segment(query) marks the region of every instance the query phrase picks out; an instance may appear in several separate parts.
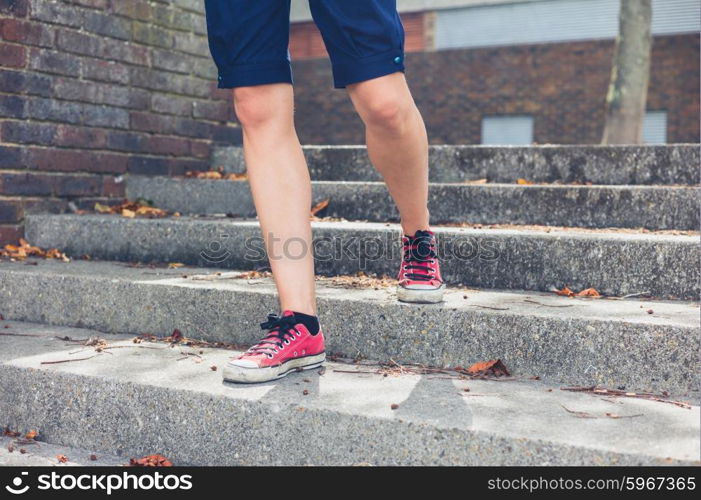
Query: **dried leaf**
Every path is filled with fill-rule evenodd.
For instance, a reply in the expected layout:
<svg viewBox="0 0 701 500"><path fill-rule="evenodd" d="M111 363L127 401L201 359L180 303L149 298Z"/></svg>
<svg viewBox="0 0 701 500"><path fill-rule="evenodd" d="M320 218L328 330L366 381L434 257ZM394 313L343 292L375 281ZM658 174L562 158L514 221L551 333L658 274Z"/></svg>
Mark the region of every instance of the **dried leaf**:
<svg viewBox="0 0 701 500"><path fill-rule="evenodd" d="M522 185L530 185L534 184L534 182L523 178L518 178L517 180L517 184Z"/></svg>
<svg viewBox="0 0 701 500"><path fill-rule="evenodd" d="M121 211L121 215L125 217L132 218L133 218L136 216L136 212L128 209L124 209Z"/></svg>
<svg viewBox="0 0 701 500"><path fill-rule="evenodd" d="M24 260L29 256L41 257L51 259L60 259L67 262L70 260L61 252L55 248L46 250L43 250L39 247L30 245L24 238L19 238L19 245L8 244L2 249L0 249L0 256L5 256L11 259Z"/></svg>
<svg viewBox="0 0 701 500"><path fill-rule="evenodd" d="M144 467L169 467L173 466L172 462L165 457L157 454L147 456L137 459L131 458L129 462L129 466Z"/></svg>
<svg viewBox="0 0 701 500"><path fill-rule="evenodd" d="M112 211L112 207L96 202L94 206L94 210L99 213L111 213Z"/></svg>
<svg viewBox="0 0 701 500"><path fill-rule="evenodd" d="M558 289L552 290L558 295L572 297L575 295L574 292L567 287L565 287L559 290Z"/></svg>
<svg viewBox="0 0 701 500"><path fill-rule="evenodd" d="M509 371L500 359L483 362L479 362L472 365L466 370L470 375L489 376L493 376L497 377L502 376L510 376Z"/></svg>
<svg viewBox="0 0 701 500"><path fill-rule="evenodd" d="M174 329L170 337L172 342L175 343L179 342L184 338L182 332L178 329Z"/></svg>
<svg viewBox="0 0 701 500"><path fill-rule="evenodd" d="M68 457L62 454L60 454L56 457L59 463L64 463L68 462Z"/></svg>
<svg viewBox="0 0 701 500"><path fill-rule="evenodd" d="M17 437L21 434L19 432L13 431L8 427L6 427L3 431L3 435L9 437Z"/></svg>
<svg viewBox="0 0 701 500"><path fill-rule="evenodd" d="M260 271L254 270L252 271L244 272L234 277L237 279L259 279L268 278L272 277L272 273L268 271Z"/></svg>
<svg viewBox="0 0 701 500"><path fill-rule="evenodd" d="M597 290L593 288L588 288L576 293L577 298L578 297L599 297L601 296Z"/></svg>
<svg viewBox="0 0 701 500"><path fill-rule="evenodd" d="M170 268L179 268L184 266L186 264L180 263L169 263L167 267Z"/></svg>
<svg viewBox="0 0 701 500"><path fill-rule="evenodd" d="M32 430L25 434L25 439L33 440L38 436L38 432L34 430Z"/></svg>
<svg viewBox="0 0 701 500"><path fill-rule="evenodd" d="M325 199L312 207L311 212L311 216L314 217L318 213L324 209L327 208L330 202L330 199Z"/></svg>
<svg viewBox="0 0 701 500"><path fill-rule="evenodd" d="M241 181L247 180L247 173L243 172L245 173L231 173L226 175L225 178L226 180Z"/></svg>

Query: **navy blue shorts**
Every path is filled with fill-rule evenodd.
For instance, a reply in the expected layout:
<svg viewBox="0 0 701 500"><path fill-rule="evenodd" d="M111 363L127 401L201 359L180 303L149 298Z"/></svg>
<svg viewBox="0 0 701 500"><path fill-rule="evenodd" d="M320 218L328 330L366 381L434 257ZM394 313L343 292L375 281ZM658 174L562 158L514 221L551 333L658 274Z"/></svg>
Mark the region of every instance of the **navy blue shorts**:
<svg viewBox="0 0 701 500"><path fill-rule="evenodd" d="M204 0L210 52L218 70L218 88L229 88L281 82L293 83L289 49L290 0ZM343 88L347 85L404 70L404 29L396 8L396 0L309 0L312 16L321 34L332 64L334 88Z"/></svg>

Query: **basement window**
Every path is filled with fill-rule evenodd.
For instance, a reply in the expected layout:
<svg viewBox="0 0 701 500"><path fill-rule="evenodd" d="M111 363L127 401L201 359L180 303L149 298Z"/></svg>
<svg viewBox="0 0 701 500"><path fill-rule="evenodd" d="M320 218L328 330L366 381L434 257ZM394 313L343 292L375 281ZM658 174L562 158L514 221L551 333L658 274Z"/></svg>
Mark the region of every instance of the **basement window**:
<svg viewBox="0 0 701 500"><path fill-rule="evenodd" d="M482 139L481 143L487 145L527 145L532 144L533 140L534 117L529 115L501 115L497 116L486 116L482 118L481 135Z"/></svg>
<svg viewBox="0 0 701 500"><path fill-rule="evenodd" d="M663 144L667 143L667 111L647 111L644 118L643 129L643 142L647 144Z"/></svg>

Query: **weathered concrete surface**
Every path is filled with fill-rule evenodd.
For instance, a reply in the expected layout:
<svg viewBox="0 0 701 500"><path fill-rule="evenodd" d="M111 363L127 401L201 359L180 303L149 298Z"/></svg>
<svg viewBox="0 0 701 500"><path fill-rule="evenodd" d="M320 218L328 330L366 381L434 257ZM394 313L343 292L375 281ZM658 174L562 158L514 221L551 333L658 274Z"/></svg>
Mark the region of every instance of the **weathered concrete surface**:
<svg viewBox="0 0 701 500"><path fill-rule="evenodd" d="M0 337L1 348L17 343L37 345L41 353L17 357L4 355L0 368L0 405L4 421L15 428L36 427L48 442L69 446L84 446L130 457L160 452L179 464L214 465L350 465L360 463L379 465L604 465L698 464L699 454L699 406L687 409L652 401L623 399L612 402L586 394L567 392L532 381L453 380L425 375L387 376L359 373L342 373L335 370L358 370L352 366L327 362L324 374L313 371L265 384L243 386L223 383L219 369L234 352L216 349L171 348L163 344L134 344L127 340L110 339L114 345L126 345L81 361L47 365L41 362L86 357L84 352L74 353L76 345L49 338L58 335L51 327L43 327L42 337ZM180 360L183 352L201 352L202 361ZM578 418L567 410L584 412L598 418ZM97 332L85 331L79 338L99 336ZM21 334L23 326L12 321L12 327ZM625 418L606 418L607 412ZM47 342L55 346L48 352L44 349Z"/></svg>
<svg viewBox="0 0 701 500"><path fill-rule="evenodd" d="M435 228L439 238L443 275L447 282L485 288L549 291L566 285L577 290L592 287L607 295L621 295L645 292L657 297L697 300L699 296L699 237L682 235L601 233L554 230L549 232L517 229ZM257 221L235 221L225 218L174 217L159 219L131 219L113 215L37 215L26 216L25 232L29 241L42 247L57 247L74 256L89 255L95 258L114 260L171 262L237 269L254 269L269 265ZM352 274L360 270L395 276L400 257L400 232L397 225L372 223L320 222L314 224L316 271L323 275ZM298 255L303 249L289 246L289 255Z"/></svg>
<svg viewBox="0 0 701 500"><path fill-rule="evenodd" d="M348 289L320 280L318 288L319 315L327 338L327 350L353 357L444 366L466 366L478 361L501 358L516 376L534 376L564 384L595 385L687 395L696 392L700 384L699 353L699 309L697 303L640 300L572 299L551 294L498 292L461 289L449 290L443 304L423 305L398 303L393 289ZM62 325L87 327L111 333L151 333L168 336L176 327L189 337L246 344L257 341L261 333L259 325L267 313L279 309L272 281L232 279L239 273L217 273L210 268L135 268L124 264L90 261L61 262L36 260L36 265L0 261L0 311L6 318Z"/></svg>
<svg viewBox="0 0 701 500"><path fill-rule="evenodd" d="M473 185L443 183L429 185L429 205L432 223L524 224L603 228L608 227L698 230L701 193L697 187L533 185L499 184ZM143 198L152 200L157 207L186 214L210 215L215 214L230 214L242 217L255 217L256 213L248 182L142 176L130 176L127 182L127 195L129 199ZM312 185L314 202L330 199L330 205L319 215L354 220L364 220L376 222L399 221L398 212L384 184L375 182L314 181Z"/></svg>
<svg viewBox="0 0 701 500"><path fill-rule="evenodd" d="M537 182L554 182L608 184L699 184L699 144L673 144L640 146L622 145L607 146L597 145L547 145L525 146L445 145L429 146L430 181L435 182L457 182L486 178L489 182L508 183L523 178ZM313 180L372 181L380 180L380 176L370 164L365 146L303 146ZM241 147L223 147L213 153L213 166L223 166L229 171L240 172L245 169Z"/></svg>

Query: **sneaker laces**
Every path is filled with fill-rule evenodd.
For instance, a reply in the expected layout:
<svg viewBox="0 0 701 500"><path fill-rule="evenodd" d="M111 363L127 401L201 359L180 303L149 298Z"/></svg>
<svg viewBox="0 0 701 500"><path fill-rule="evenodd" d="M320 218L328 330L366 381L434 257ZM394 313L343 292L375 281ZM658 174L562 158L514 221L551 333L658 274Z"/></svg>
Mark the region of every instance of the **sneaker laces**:
<svg viewBox="0 0 701 500"><path fill-rule="evenodd" d="M267 321L260 323L261 330L269 330L269 334L257 343L249 348L248 352L256 354L265 354L270 357L277 352L276 347L280 349L284 349L284 345L291 343L288 337L293 340L295 332L299 336L302 334L295 328L296 320L294 315L282 316L278 316L275 314L267 314Z"/></svg>
<svg viewBox="0 0 701 500"><path fill-rule="evenodd" d="M403 275L411 280L424 281L429 281L436 278L435 274L435 269L429 264L434 264L437 256L435 249L434 241L430 232L420 230L416 232L414 237L407 236L404 245L404 253L403 258L405 263L404 270L412 269L424 272L407 272Z"/></svg>

